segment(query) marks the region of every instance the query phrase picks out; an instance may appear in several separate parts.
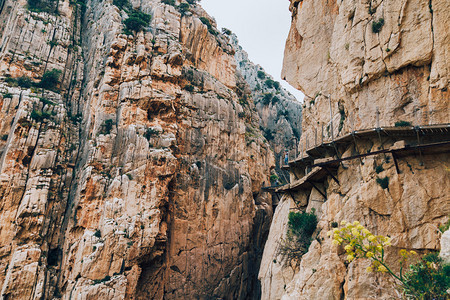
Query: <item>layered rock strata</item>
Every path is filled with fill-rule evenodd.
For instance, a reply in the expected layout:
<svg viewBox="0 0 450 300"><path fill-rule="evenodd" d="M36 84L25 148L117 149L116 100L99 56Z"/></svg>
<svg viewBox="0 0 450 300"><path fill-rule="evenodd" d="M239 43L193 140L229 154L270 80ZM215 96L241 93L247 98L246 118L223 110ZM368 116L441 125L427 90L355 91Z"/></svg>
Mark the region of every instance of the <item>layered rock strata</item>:
<svg viewBox="0 0 450 300"><path fill-rule="evenodd" d="M292 14L292 25L286 44L283 77L307 95L303 112L302 135L298 150L308 159L305 149L311 149L325 141L331 141L353 131L370 128L406 125L419 126L450 123L448 34L450 7L447 1L338 1L292 0L290 7ZM332 247L325 233L331 228L331 223L343 220L358 221L376 234L392 236L392 245L386 255L389 264L398 265L398 249L413 249L420 253L439 250L441 235L438 226L447 221L450 211L449 188L450 178L448 149L434 154L411 153L397 160L399 173L390 154L373 155L346 161L338 165L335 175L337 181L330 176L316 185L323 195L315 189L300 189L294 196L296 209L311 211L314 206L319 217L319 223L309 250L297 265L285 267L274 249L286 230L285 225L272 226L269 240L266 246L259 276L263 286L263 299L391 299L400 297L388 275L367 273L368 260L346 262L343 249ZM396 147L404 138L370 138L356 141L332 148L325 158L334 159ZM274 222L286 224L288 209L276 211ZM289 207L290 196L286 195L281 205Z"/></svg>
<svg viewBox="0 0 450 300"><path fill-rule="evenodd" d="M274 164L273 154L259 129L259 119L251 99L250 89L241 76L237 75L233 48L226 37L216 32L214 22L198 5L192 4L181 13L177 2L175 6L155 1L131 1L128 13L108 1L90 0L77 2L66 0L37 2L52 5L44 10L30 11L26 0L5 0L0 9L1 48L0 53L1 96L0 107L0 286L2 299L187 299L200 298L246 299L258 294L256 278L257 267L271 216L271 201L259 191L261 186L268 183L269 170ZM149 27L126 36L123 24L132 8L152 15ZM44 83L43 74L59 69L59 84L48 87Z"/></svg>

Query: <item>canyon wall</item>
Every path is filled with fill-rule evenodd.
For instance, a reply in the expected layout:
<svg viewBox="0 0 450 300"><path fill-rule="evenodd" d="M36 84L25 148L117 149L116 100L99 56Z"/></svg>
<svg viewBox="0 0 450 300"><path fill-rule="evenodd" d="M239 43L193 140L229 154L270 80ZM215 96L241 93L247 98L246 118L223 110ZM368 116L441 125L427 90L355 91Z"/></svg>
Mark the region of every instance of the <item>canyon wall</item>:
<svg viewBox="0 0 450 300"><path fill-rule="evenodd" d="M0 8L0 92L0 286L2 299L211 299L247 299L258 296L259 288L256 277L260 258L271 219L272 203L268 196L260 193L260 187L269 183L269 174L275 163L270 146L259 129L260 121L253 102L250 87L236 70L235 51L228 37L217 32L214 22L195 1L170 4L155 0L131 0L129 6L119 7L124 1L97 0L77 1L37 1L39 9L30 9L26 0L4 0ZM123 23L134 9L151 15L151 23L135 33L125 31ZM52 72L60 80L47 79Z"/></svg>
<svg viewBox="0 0 450 300"><path fill-rule="evenodd" d="M299 153L307 158L304 149L313 148L325 141L336 140L353 131L369 128L380 128L404 124L413 132L415 126L450 124L449 77L449 27L450 5L448 1L438 0L425 1L407 0L333 1L291 0L292 24L286 45L282 77L306 94ZM262 299L394 299L401 298L388 275L379 273L367 273L368 260L358 260L348 263L341 248L332 247L326 232L332 228L330 223L344 220L360 222L374 233L392 236L392 245L385 255L388 263L398 266L398 249L413 249L422 254L440 249L441 233L437 226L447 221L450 210L450 159L447 148L440 152L438 147L432 155L418 151L412 152L395 161L390 154L365 156L340 163L334 175L336 180L329 176L317 186L323 195L313 188L300 190L292 195L286 194L276 212L266 245L259 275L262 283ZM289 208L310 211L315 207L319 223L309 250L297 264L286 265L278 254L278 244L285 234ZM331 151L333 159L395 147L395 143L404 139L400 137L382 138L374 137L338 145ZM429 135L438 143L443 136L448 140L448 130L446 135ZM380 179L388 180L386 186L380 183ZM291 171L295 170L295 164L291 164Z"/></svg>
<svg viewBox="0 0 450 300"><path fill-rule="evenodd" d="M264 71L262 66L255 64L250 60L246 51L240 46L236 35L231 34L231 43L236 50L235 56L238 70L244 77L245 81L249 84L258 114L261 116L260 128L263 132L265 137L274 151L276 166L276 171L280 178L280 182L287 182L289 177L286 171L281 169L281 164L284 164L285 150L289 150L289 155L292 159L297 151L296 147L301 135L302 105L294 96L281 86L279 82L274 81L272 76Z"/></svg>

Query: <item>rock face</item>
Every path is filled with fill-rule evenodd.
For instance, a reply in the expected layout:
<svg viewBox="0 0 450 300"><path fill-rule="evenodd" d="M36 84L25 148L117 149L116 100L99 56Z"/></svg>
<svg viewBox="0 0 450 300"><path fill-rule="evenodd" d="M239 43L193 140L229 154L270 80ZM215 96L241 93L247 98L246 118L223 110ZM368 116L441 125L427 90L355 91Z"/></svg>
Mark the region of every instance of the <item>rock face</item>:
<svg viewBox="0 0 450 300"><path fill-rule="evenodd" d="M285 150L287 148L292 159L297 150L296 146L300 138L301 132L301 114L302 110L301 103L291 94L281 86L279 82L274 81L272 76L266 73L262 67L250 61L248 55L245 51L239 44L237 36L231 33L231 43L236 50L235 56L238 70L243 76L245 80L249 85L256 105L256 108L261 119L260 128L264 133L265 137L268 141L275 153L276 163L276 171L280 176L282 181L287 181L288 176L280 167L281 160L284 160Z"/></svg>
<svg viewBox="0 0 450 300"><path fill-rule="evenodd" d="M32 12L26 0L1 2L0 99L0 286L2 299L210 299L248 299L258 294L257 269L271 217L271 200L260 192L260 187L268 182L269 171L275 164L271 149L259 130L260 121L251 98L250 89L241 76L237 75L234 49L227 36L217 33L212 19L197 5L190 5L189 11L180 13L179 8L156 1L130 1L131 8L150 14L153 18L145 30L125 36L123 21L128 18L127 12L108 1L36 1L43 5ZM43 80L54 68L60 83Z"/></svg>
<svg viewBox="0 0 450 300"><path fill-rule="evenodd" d="M450 123L449 79L448 32L450 9L449 1L346 1L332 1L292 0L290 7L292 14L292 25L286 44L283 77L307 95L303 112L302 135L298 150L311 148L324 141L335 139L355 130L391 126L400 121L408 122L415 126ZM449 210L450 177L448 170L450 159L447 151L425 156L416 151L398 160L399 173L390 155L375 155L347 161L339 165L335 174L339 184L330 177L316 186L324 191L325 198L314 189L299 191L295 197L299 209L308 210L315 206L320 220L311 246L291 275L288 267L281 267L275 251L271 250L280 239L268 239L259 276L262 283L263 299L384 299L399 298L390 278L382 274L366 273L367 260L356 260L348 265L342 251L333 247L325 233L331 229L331 222L353 221L357 220L374 233L391 236L393 245L386 255L389 264L398 265L398 250L402 248L413 249L421 253L432 250L439 250L441 235L438 226L448 220ZM376 138L357 141L358 148L337 146L338 156L347 157L356 153L365 153L396 146L393 142ZM283 226L272 226L269 236L282 236ZM287 214L281 210L276 212L274 219L287 221ZM376 181L380 178L388 178L388 184L384 188ZM286 195L282 203L291 196Z"/></svg>

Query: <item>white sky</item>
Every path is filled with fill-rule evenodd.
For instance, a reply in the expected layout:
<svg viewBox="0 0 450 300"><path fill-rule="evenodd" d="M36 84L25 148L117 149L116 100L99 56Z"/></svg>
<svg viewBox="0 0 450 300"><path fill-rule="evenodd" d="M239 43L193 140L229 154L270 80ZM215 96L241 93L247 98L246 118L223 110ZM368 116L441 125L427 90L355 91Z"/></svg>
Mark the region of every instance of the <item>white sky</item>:
<svg viewBox="0 0 450 300"><path fill-rule="evenodd" d="M288 9L289 5L289 0L201 0L201 5L210 15L216 19L219 28L226 27L236 34L242 47L248 52L250 58L255 64L259 64L288 90L299 100L303 101L303 94L289 85L286 81L281 80L281 73L285 42L289 31L291 16Z"/></svg>

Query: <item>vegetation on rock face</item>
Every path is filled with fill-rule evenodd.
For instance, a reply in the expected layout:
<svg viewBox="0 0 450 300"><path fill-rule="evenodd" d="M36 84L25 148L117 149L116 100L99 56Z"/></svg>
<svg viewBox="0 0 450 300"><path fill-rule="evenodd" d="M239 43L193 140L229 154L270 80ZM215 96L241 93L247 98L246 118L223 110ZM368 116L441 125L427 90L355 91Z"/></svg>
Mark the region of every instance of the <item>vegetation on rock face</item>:
<svg viewBox="0 0 450 300"><path fill-rule="evenodd" d="M383 189L387 189L389 185L389 177L385 177L383 178L377 178L376 181Z"/></svg>
<svg viewBox="0 0 450 300"><path fill-rule="evenodd" d="M28 0L27 2L29 10L35 12L41 12L56 13L57 4L57 0Z"/></svg>
<svg viewBox="0 0 450 300"><path fill-rule="evenodd" d="M151 15L144 13L140 11L135 10L129 13L129 17L124 21L124 24L126 28L126 32L129 33L133 31L134 32L138 32L142 30L150 24L151 19Z"/></svg>
<svg viewBox="0 0 450 300"><path fill-rule="evenodd" d="M439 230L443 233L448 230L449 230L450 226L450 214L449 217L448 221L444 224L440 226L439 225Z"/></svg>
<svg viewBox="0 0 450 300"><path fill-rule="evenodd" d="M263 71L258 71L257 73L257 77L260 79L265 79L266 75Z"/></svg>
<svg viewBox="0 0 450 300"><path fill-rule="evenodd" d="M230 29L226 28L222 28L222 33L228 35L232 35L232 31Z"/></svg>
<svg viewBox="0 0 450 300"><path fill-rule="evenodd" d="M47 119L51 116L50 114L46 112L42 112L37 110L33 110L31 113L30 117L37 122L41 122Z"/></svg>
<svg viewBox="0 0 450 300"><path fill-rule="evenodd" d="M279 178L276 174L272 174L270 177L270 179L271 183L275 184L279 179Z"/></svg>
<svg viewBox="0 0 450 300"><path fill-rule="evenodd" d="M288 231L285 238L281 240L278 254L282 256L285 263L289 263L300 260L303 255L307 252L312 240L312 235L316 229L318 221L317 217L315 214L315 209L312 209L310 213L304 212L290 212L288 216Z"/></svg>
<svg viewBox="0 0 450 300"><path fill-rule="evenodd" d="M178 7L178 9L182 15L186 15L185 14L190 11L190 5L187 3L181 3Z"/></svg>
<svg viewBox="0 0 450 300"><path fill-rule="evenodd" d="M130 7L129 1L127 0L113 0L113 5L117 6L120 9L126 9Z"/></svg>
<svg viewBox="0 0 450 300"><path fill-rule="evenodd" d="M423 256L419 261L414 264L407 266L407 262L413 257L418 254L414 251L400 250L399 266L400 264L399 273L395 273L392 268L385 259L386 248L391 246L391 238L380 235L374 235L357 221L350 223L343 221L341 223L342 227L328 232L328 236L333 236L333 245L343 245L347 255L346 259L349 263L356 259L361 258L370 259L371 265L365 270L368 272L375 272L386 273L396 279L399 288L407 299L414 299L421 300L430 299L443 300L448 299L449 294L446 292L450 287L450 266L443 264L437 253L433 253Z"/></svg>
<svg viewBox="0 0 450 300"><path fill-rule="evenodd" d="M268 93L264 94L264 95L262 99L262 103L265 105L269 105L267 104L271 103L272 97L273 99L273 94L269 93Z"/></svg>
<svg viewBox="0 0 450 300"><path fill-rule="evenodd" d="M395 122L395 127L405 127L412 126L412 123L411 122L403 121L399 121Z"/></svg>
<svg viewBox="0 0 450 300"><path fill-rule="evenodd" d="M148 128L145 133L144 136L147 140L150 140L152 137L157 136L161 133L157 130L153 128Z"/></svg>
<svg viewBox="0 0 450 300"><path fill-rule="evenodd" d="M39 86L42 88L51 90L55 90L58 84L59 84L59 80L61 73L61 71L56 69L52 69L51 71L46 71L42 77L41 82L40 80Z"/></svg>
<svg viewBox="0 0 450 300"><path fill-rule="evenodd" d="M381 27L382 28L384 24L384 20L383 18L379 18L378 21L373 21L372 24L372 31L373 33L377 33L381 31Z"/></svg>
<svg viewBox="0 0 450 300"><path fill-rule="evenodd" d="M113 127L113 120L111 119L109 119L104 122L104 123L101 127L100 133L103 134L110 134L111 131Z"/></svg>
<svg viewBox="0 0 450 300"><path fill-rule="evenodd" d="M175 6L175 0L162 0L161 2L168 5Z"/></svg>
<svg viewBox="0 0 450 300"><path fill-rule="evenodd" d="M200 17L201 22L207 26L209 32L214 35L217 35L218 33L214 28L211 23L209 19L205 17Z"/></svg>

